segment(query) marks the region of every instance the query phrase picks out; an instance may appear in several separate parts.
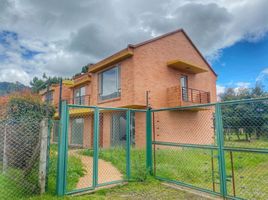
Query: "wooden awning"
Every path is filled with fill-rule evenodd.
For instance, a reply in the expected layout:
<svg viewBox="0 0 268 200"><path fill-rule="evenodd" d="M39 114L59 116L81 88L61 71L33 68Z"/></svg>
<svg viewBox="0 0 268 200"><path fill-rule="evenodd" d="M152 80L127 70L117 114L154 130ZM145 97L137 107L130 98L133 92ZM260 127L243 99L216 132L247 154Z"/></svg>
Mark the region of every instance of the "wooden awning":
<svg viewBox="0 0 268 200"><path fill-rule="evenodd" d="M193 74L203 73L208 71L208 70L202 67L192 64L189 63L184 61L178 60L172 60L167 63L167 66L172 68L180 70Z"/></svg>
<svg viewBox="0 0 268 200"><path fill-rule="evenodd" d="M101 61L93 65L89 68L88 72L93 73L101 70L112 65L117 64L117 63L130 57L133 56L133 50L129 48L127 48Z"/></svg>

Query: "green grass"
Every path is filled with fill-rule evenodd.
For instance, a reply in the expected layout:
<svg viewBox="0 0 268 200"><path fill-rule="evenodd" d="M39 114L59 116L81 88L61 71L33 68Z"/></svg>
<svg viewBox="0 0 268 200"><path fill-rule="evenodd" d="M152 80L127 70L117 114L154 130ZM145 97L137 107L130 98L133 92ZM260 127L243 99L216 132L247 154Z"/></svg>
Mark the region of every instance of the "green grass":
<svg viewBox="0 0 268 200"><path fill-rule="evenodd" d="M143 181L145 180L147 175L146 168L145 163L146 165L146 157L145 150L135 149L131 149L131 179L137 181ZM101 149L99 152L99 158L112 163L116 168L120 170L120 172L124 175L126 175L126 150L123 148L114 148L110 149ZM80 154L93 157L93 151L89 149L85 150L81 150Z"/></svg>
<svg viewBox="0 0 268 200"><path fill-rule="evenodd" d="M148 178L146 182L132 182L125 185L116 186L116 187L108 189L102 189L91 194L84 195L80 196L66 196L61 198L49 195L39 196L30 198L27 200L86 200L141 200L146 199L150 200L159 199L174 199L197 200L208 200L208 198L203 197L183 191L162 185L160 182L152 178Z"/></svg>
<svg viewBox="0 0 268 200"><path fill-rule="evenodd" d="M7 170L4 173L2 170L2 164L0 163L1 164L0 171L0 199L7 199L5 200L14 199L18 199L22 197L27 197L33 194L37 194L39 190L38 183L38 170L37 165L33 167L31 171L26 173L22 170L24 169L19 169L13 168L9 166Z"/></svg>
<svg viewBox="0 0 268 200"><path fill-rule="evenodd" d="M83 177L85 173L84 167L79 157L72 155L68 157L67 170L67 191L70 191L76 188L76 184L78 183L80 177ZM58 160L57 151L57 145L52 145L50 151L50 157L49 172L48 191L49 193L54 194L55 194L56 187L57 167L57 158Z"/></svg>
<svg viewBox="0 0 268 200"><path fill-rule="evenodd" d="M34 167L34 168L29 174L25 175L22 170L9 167L5 173L0 173L0 195L0 199L11 200L24 198L27 199L31 196L39 193L38 184L38 167ZM77 157L73 156L69 156L68 161L68 166L67 171L68 169L67 182L67 190L69 191L75 188L78 181L80 177L84 176L85 170L84 172L82 161ZM50 157L49 179L48 186L48 194L44 196L50 196L55 194L56 186L57 161L57 148L56 144L51 146ZM2 172L2 170L0 167L0 172Z"/></svg>
<svg viewBox="0 0 268 200"><path fill-rule="evenodd" d="M232 139L234 140L229 140L225 139L224 144L226 146L231 147L235 147L252 148L268 148L268 138L266 137L265 137L258 139L253 139L250 141L245 141L245 139L242 135L240 140L235 139L237 140Z"/></svg>
<svg viewBox="0 0 268 200"><path fill-rule="evenodd" d="M219 182L217 150L208 150L188 148L181 148L171 147L156 150L155 157L156 157L155 164L156 162L155 168L157 176L173 180L184 182L192 185L210 190L213 190L212 155L213 153L215 191L219 193ZM235 177L236 191L236 195L243 198L256 199L268 199L268 155L266 154L251 153L245 152L233 152L233 166ZM99 158L110 162L121 171L124 175L126 171L126 154L124 149L120 148L116 148L112 149L100 149ZM131 175L134 180L146 180L145 161L145 150L131 149ZM245 147L250 148L258 146L266 147L267 143L267 140L258 140L249 142L243 141L237 142L240 147ZM229 178L232 174L232 168L229 150L225 151L226 173ZM233 195L232 182L228 180L227 185L229 195ZM91 150L82 150L81 154L89 156L93 155Z"/></svg>
<svg viewBox="0 0 268 200"><path fill-rule="evenodd" d="M10 170L4 174L2 172L0 175L0 199L17 199L21 197L26 195L24 189L23 185L20 183L23 183L23 175L20 170L10 169L12 170Z"/></svg>

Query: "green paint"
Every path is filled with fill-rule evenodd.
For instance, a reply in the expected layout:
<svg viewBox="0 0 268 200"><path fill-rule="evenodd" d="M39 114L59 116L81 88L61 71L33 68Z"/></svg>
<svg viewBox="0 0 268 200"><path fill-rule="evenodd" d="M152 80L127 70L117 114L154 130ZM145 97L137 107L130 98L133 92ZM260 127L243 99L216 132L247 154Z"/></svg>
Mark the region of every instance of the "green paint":
<svg viewBox="0 0 268 200"><path fill-rule="evenodd" d="M170 180L169 179L157 176L155 178L159 180L164 181L166 182L175 184L190 188L196 190L203 192L204 192L214 195L219 196L220 194L216 192L213 192L213 191L198 187L197 187L193 185L178 181Z"/></svg>
<svg viewBox="0 0 268 200"><path fill-rule="evenodd" d="M98 154L99 148L99 109L97 106L94 111L94 140L93 153L94 151L93 160L93 188L97 187L98 183Z"/></svg>
<svg viewBox="0 0 268 200"><path fill-rule="evenodd" d="M218 147L213 145L206 145L190 144L181 143L165 142L157 141L153 141L152 144L167 146L182 147L196 148L201 149L218 149Z"/></svg>
<svg viewBox="0 0 268 200"><path fill-rule="evenodd" d="M151 109L147 109L146 114L146 167L147 171L151 174L153 173L152 166L152 113Z"/></svg>
<svg viewBox="0 0 268 200"><path fill-rule="evenodd" d="M127 114L126 117L126 172L127 180L129 180L131 176L131 166L130 155L131 141L130 139L131 135L130 131L131 119L131 112L129 109L126 114Z"/></svg>
<svg viewBox="0 0 268 200"><path fill-rule="evenodd" d="M223 127L222 120L221 106L218 102L216 105L216 132L218 149L219 159L219 164L220 182L220 190L223 197L226 197L227 195L226 175L226 169L224 152L223 148L224 144Z"/></svg>
<svg viewBox="0 0 268 200"><path fill-rule="evenodd" d="M69 125L69 109L68 105L66 105L66 109L65 113L66 113L64 132L65 130L64 134L65 134L64 140L65 138L64 147L65 147L64 150L64 177L63 181L64 180L63 184L64 190L64 195L67 191L67 172L68 156L68 146L69 142L68 138L69 134L68 135Z"/></svg>
<svg viewBox="0 0 268 200"><path fill-rule="evenodd" d="M65 153L66 148L66 144L67 122L67 103L68 102L64 101L62 103L62 116L60 121L61 129L59 137L58 152L58 157L57 176L57 185L56 192L58 196L62 196L65 194L66 176L65 172L66 162L66 151Z"/></svg>

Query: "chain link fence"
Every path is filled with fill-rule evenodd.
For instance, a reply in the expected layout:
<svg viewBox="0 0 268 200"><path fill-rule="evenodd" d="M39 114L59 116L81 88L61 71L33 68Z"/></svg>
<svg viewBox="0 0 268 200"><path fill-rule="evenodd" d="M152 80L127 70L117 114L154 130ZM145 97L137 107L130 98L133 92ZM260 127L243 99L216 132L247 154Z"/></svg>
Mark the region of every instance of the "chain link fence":
<svg viewBox="0 0 268 200"><path fill-rule="evenodd" d="M15 120L9 119L5 116L3 114L0 118L0 199L17 199L35 195L40 193L39 174L40 155L41 147L41 128L40 121L34 120L25 119Z"/></svg>
<svg viewBox="0 0 268 200"><path fill-rule="evenodd" d="M55 127L59 125L54 123L54 133L52 133L51 141L55 142L63 139L66 143L67 149L63 149L65 145L61 146L62 150L58 153L65 157L66 168L60 168L60 170L66 171L66 178L62 186L64 194L72 194L110 185L121 183L131 179L141 181L146 179L147 173L145 164L146 156L146 152L145 148L146 142L146 116L144 111L137 111L125 108L97 108L88 106L74 105L67 105L63 109L63 113L61 125L62 136L55 133L59 129ZM65 134L66 138L63 137Z"/></svg>
<svg viewBox="0 0 268 200"><path fill-rule="evenodd" d="M242 101L230 103L225 103L221 104L222 119L224 139L224 148L226 168L226 173L227 195L233 197L237 197L245 199L268 199L268 156L267 152L268 148L268 100L254 100L249 102L246 101Z"/></svg>
<svg viewBox="0 0 268 200"><path fill-rule="evenodd" d="M197 107L172 110L164 110L152 112L153 126L152 134L153 140L153 170L155 176L163 180L168 180L189 185L213 192L220 192L219 183L218 154L215 127L215 106L209 106Z"/></svg>
<svg viewBox="0 0 268 200"><path fill-rule="evenodd" d="M268 199L268 187L267 189L268 174L268 100L264 99L246 100L205 105L191 106L180 108L176 108L152 110L152 115L153 121L152 130L153 168L154 174L158 179L186 186L211 193L225 196L230 198L255 199Z"/></svg>

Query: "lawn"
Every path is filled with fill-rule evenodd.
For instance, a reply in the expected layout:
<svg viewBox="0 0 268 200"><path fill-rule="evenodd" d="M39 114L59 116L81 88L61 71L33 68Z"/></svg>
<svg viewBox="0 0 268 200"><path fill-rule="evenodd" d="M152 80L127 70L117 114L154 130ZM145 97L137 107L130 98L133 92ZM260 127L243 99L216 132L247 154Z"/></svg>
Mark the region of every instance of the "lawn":
<svg viewBox="0 0 268 200"><path fill-rule="evenodd" d="M144 200L142 199L152 200L158 199L165 200L174 199L197 200L208 200L208 198L180 190L165 186L158 181L150 177L147 181L138 183L136 182L132 182L125 185L120 185L113 188L107 189L102 189L91 194L84 195L80 196L74 196L56 197L48 194L43 196L38 196L26 199L29 200L86 200Z"/></svg>
<svg viewBox="0 0 268 200"><path fill-rule="evenodd" d="M51 146L51 153L48 190L47 194L40 197L35 197L29 198L25 192L18 185L18 179L8 179L0 174L0 199L15 199L14 193L19 197L25 197L25 199L41 200L52 199L75 199L79 200L90 199L151 199L161 197L160 199L169 199L176 195L182 199L201 199L190 194L165 187L158 182L147 175L145 164L145 150L131 148L131 180L139 182L131 182L124 186L119 186L114 189L107 189L96 192L94 194L77 197L67 197L59 198L55 197L56 180L57 146ZM219 182L217 150L172 147L168 148L164 148L160 146L156 146L155 154L153 154L154 161L154 171L156 176L173 180L179 181L209 190L219 192ZM229 180L227 183L228 194L233 196L232 176L232 166L235 178L235 188L236 196L251 199L268 199L268 155L264 154L244 152L233 152L233 166L231 162L231 155L229 151L225 151L226 163L226 172ZM99 158L112 163L122 174L126 175L126 151L122 148L114 148L112 149L100 149L99 154ZM74 189L80 177L83 177L85 173L84 167L78 155L69 155L68 160L67 191ZM244 147L267 146L267 140L260 141L244 142L240 141L238 145ZM81 156L93 156L92 150L84 149L79 152ZM20 171L14 169L12 173L18 175L15 177L20 177Z"/></svg>
<svg viewBox="0 0 268 200"><path fill-rule="evenodd" d="M84 167L79 157L78 157L74 155L69 155L68 157L67 170L67 191L72 191L70 190L75 189L76 185L78 182L80 177L83 177L85 173ZM51 194L55 194L56 187L57 167L57 161L58 157L57 154L58 146L56 145L52 145L50 151L50 157L48 185L48 192Z"/></svg>
<svg viewBox="0 0 268 200"><path fill-rule="evenodd" d="M31 174L24 174L22 170L14 168L9 167L5 173L0 173L0 195L0 199L10 200L14 200L23 198L27 199L34 194L39 192L38 186L38 167L36 167L37 170L32 170ZM67 189L68 191L76 187L76 185L80 177L84 176L84 171L82 163L80 159L74 156L69 156L68 164ZM51 146L50 157L49 179L48 186L48 195L55 195L56 185L57 161L57 148L56 144ZM2 172L2 170L0 167L0 172Z"/></svg>
<svg viewBox="0 0 268 200"><path fill-rule="evenodd" d="M156 146L157 151L153 154L155 166L154 171L157 176L169 179L179 181L212 191L218 192L220 191L219 186L218 154L217 150L172 147L168 148L161 148L161 146ZM231 155L229 151L225 151L226 173L228 178L227 185L228 193L230 196L234 195L231 174L234 173L235 181L235 195L243 198L254 199L268 199L268 155L264 154L244 152L233 152L233 165L231 161ZM131 149L131 178L134 180L138 180L142 181L146 179L145 160L145 150ZM99 153L99 158L110 162L120 170L124 175L126 172L126 151L121 148L115 148L111 149L101 149ZM259 140L250 142L241 141L237 142L236 146L245 147L249 148L258 146L261 147L266 147L268 143L268 140ZM92 150L82 150L81 154L89 156L92 156ZM231 146L234 142L233 140Z"/></svg>

